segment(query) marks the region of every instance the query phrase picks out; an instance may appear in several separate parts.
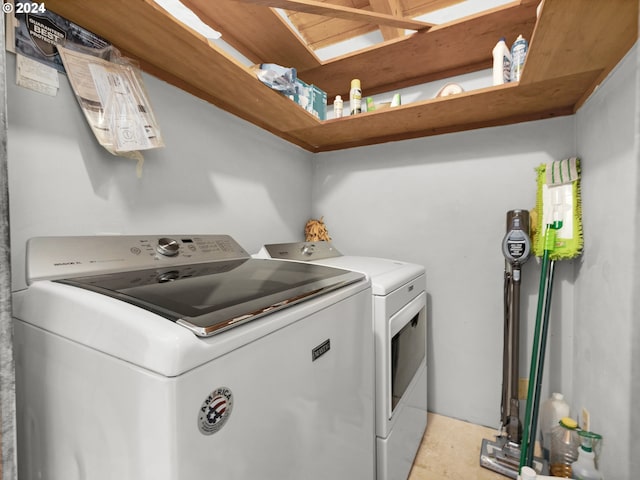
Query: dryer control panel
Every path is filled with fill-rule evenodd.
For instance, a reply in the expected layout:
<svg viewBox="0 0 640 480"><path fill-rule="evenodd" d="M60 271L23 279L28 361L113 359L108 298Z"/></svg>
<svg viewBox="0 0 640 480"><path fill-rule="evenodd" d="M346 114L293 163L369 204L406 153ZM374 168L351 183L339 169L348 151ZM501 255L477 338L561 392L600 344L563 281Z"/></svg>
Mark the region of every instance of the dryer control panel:
<svg viewBox="0 0 640 480"><path fill-rule="evenodd" d="M282 259L300 261L314 261L322 259L343 256L330 242L320 241L318 242L297 242L291 243L269 244L265 245L259 256L266 258Z"/></svg>
<svg viewBox="0 0 640 480"><path fill-rule="evenodd" d="M232 260L250 258L249 254L229 235L159 235L157 236L83 236L61 237L34 237L27 242L26 266L26 277L28 285L37 280L46 280L159 267L203 263L224 260Z"/></svg>

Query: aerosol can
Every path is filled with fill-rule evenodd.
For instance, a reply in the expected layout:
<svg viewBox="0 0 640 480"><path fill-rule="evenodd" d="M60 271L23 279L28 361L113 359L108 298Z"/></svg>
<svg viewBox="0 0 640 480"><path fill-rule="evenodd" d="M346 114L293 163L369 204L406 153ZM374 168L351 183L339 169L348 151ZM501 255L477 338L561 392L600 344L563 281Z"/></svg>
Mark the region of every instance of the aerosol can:
<svg viewBox="0 0 640 480"><path fill-rule="evenodd" d="M350 92L350 99L349 97L350 105L350 114L353 115L357 114L362 113L362 93L361 84L359 79L354 79L351 81Z"/></svg>

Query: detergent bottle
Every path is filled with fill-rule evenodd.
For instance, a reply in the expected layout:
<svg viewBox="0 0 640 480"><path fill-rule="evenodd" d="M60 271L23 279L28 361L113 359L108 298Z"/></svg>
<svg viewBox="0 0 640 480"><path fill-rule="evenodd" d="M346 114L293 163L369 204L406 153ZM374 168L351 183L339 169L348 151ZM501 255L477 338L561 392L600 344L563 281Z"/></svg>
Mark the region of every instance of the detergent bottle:
<svg viewBox="0 0 640 480"><path fill-rule="evenodd" d="M510 80L511 82L520 81L528 49L528 42L520 34L512 46L511 51L511 71Z"/></svg>
<svg viewBox="0 0 640 480"><path fill-rule="evenodd" d="M492 50L493 60L493 86L510 82L511 62L511 54L509 49L506 44L504 36L503 36Z"/></svg>

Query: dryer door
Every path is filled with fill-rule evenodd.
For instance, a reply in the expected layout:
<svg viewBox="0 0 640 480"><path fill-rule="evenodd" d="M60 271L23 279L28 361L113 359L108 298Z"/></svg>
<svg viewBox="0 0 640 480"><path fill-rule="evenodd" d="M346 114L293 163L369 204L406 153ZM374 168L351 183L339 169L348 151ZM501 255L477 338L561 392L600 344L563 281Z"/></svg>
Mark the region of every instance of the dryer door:
<svg viewBox="0 0 640 480"><path fill-rule="evenodd" d="M424 292L392 317L389 322L390 340L390 376L389 380L391 385L389 401L389 419L393 416L395 410L420 368L426 362L426 296Z"/></svg>

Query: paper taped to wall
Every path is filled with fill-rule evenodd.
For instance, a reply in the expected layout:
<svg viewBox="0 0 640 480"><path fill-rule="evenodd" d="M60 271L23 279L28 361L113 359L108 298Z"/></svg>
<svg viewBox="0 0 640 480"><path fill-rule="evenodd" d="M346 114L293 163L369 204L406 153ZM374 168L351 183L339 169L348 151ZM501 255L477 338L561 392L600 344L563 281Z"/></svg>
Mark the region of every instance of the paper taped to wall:
<svg viewBox="0 0 640 480"><path fill-rule="evenodd" d="M131 156L135 152L164 146L160 131L144 89L139 71L125 60L120 58L118 62L111 61L113 47L88 53L58 45L58 49L70 82L87 120L100 144L115 155Z"/></svg>

